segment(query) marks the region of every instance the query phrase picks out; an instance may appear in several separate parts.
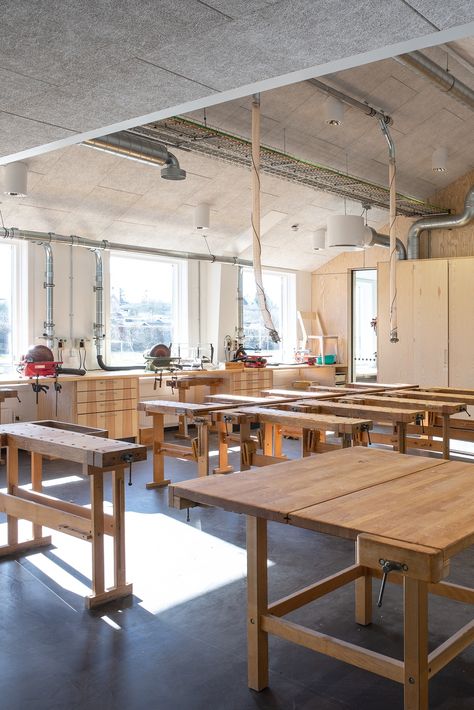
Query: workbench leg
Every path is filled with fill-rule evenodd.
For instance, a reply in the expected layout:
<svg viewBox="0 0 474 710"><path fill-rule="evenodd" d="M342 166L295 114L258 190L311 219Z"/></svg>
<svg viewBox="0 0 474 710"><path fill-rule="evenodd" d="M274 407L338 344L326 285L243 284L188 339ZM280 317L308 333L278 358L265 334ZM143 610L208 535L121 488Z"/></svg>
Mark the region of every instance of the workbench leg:
<svg viewBox="0 0 474 710"><path fill-rule="evenodd" d="M240 424L240 470L242 471L250 469L250 464L247 460L245 454L245 448L244 444L250 440L250 421L241 421Z"/></svg>
<svg viewBox="0 0 474 710"><path fill-rule="evenodd" d="M104 559L104 516L103 503L104 499L103 490L103 473L95 472L97 473L90 473L91 508L92 556L92 596L100 595L104 593L105 589Z"/></svg>
<svg viewBox="0 0 474 710"><path fill-rule="evenodd" d="M312 436L312 431L309 429L302 428L301 445L301 457L307 457L311 455L312 444L311 440Z"/></svg>
<svg viewBox="0 0 474 710"><path fill-rule="evenodd" d="M42 492L42 455L33 451L31 454L31 472L32 490L38 492ZM32 524L33 539L42 538L42 526L37 524Z"/></svg>
<svg viewBox="0 0 474 710"><path fill-rule="evenodd" d="M112 474L113 500L114 535L113 534L114 552L114 586L119 587L124 586L126 577L125 566L125 501L124 478L124 467L118 467Z"/></svg>
<svg viewBox="0 0 474 710"><path fill-rule="evenodd" d="M146 484L146 488L150 489L158 487L167 486L170 482L170 480L164 478L164 455L162 451L162 446L164 442L164 414L160 413L152 413L153 427L152 426L153 433L152 445L153 455L153 481Z"/></svg>
<svg viewBox="0 0 474 710"><path fill-rule="evenodd" d="M399 453L404 454L406 453L406 423L402 422L397 422L397 432L398 440L397 447Z"/></svg>
<svg viewBox="0 0 474 710"><path fill-rule="evenodd" d="M442 417L443 446L443 459L450 459L450 414L443 414Z"/></svg>
<svg viewBox="0 0 474 710"><path fill-rule="evenodd" d="M178 415L178 432L176 435L177 438L182 438L189 439L188 423L186 415ZM186 390L180 387L178 390L178 400L183 403L186 402Z"/></svg>
<svg viewBox="0 0 474 710"><path fill-rule="evenodd" d="M366 573L363 577L359 577L355 582L355 620L357 624L365 626L372 623L372 575L370 569L366 567ZM359 564L358 547L356 543L356 563Z"/></svg>
<svg viewBox="0 0 474 710"><path fill-rule="evenodd" d="M273 424L269 423L263 423L263 454L271 456L273 455L273 435L274 429ZM249 434L250 437L250 431Z"/></svg>
<svg viewBox="0 0 474 710"><path fill-rule="evenodd" d="M273 455L276 457L283 457L283 444L282 425L275 425L274 430L274 445L273 450L274 448Z"/></svg>
<svg viewBox="0 0 474 710"><path fill-rule="evenodd" d="M260 619L261 615L267 613L268 598L267 587L267 521L263 519L247 516L247 581L248 593L247 597L248 653L248 686L256 691L263 690L268 684L268 634L261 629Z"/></svg>
<svg viewBox="0 0 474 710"><path fill-rule="evenodd" d="M404 710L428 710L428 584L423 582L404 576Z"/></svg>
<svg viewBox="0 0 474 710"><path fill-rule="evenodd" d="M19 471L18 448L9 444L7 451L7 492L12 495L13 495L19 482ZM18 545L18 518L17 518L7 514L7 531L8 547Z"/></svg>
<svg viewBox="0 0 474 710"><path fill-rule="evenodd" d="M350 448L352 445L352 435L350 434L344 433L342 436L342 448Z"/></svg>
<svg viewBox="0 0 474 710"><path fill-rule="evenodd" d="M209 475L209 435L207 423L197 422L198 456L197 460L198 476L202 477Z"/></svg>
<svg viewBox="0 0 474 710"><path fill-rule="evenodd" d="M233 467L228 463L228 447L226 422L218 421L216 424L218 435L218 442L219 460L218 467L213 469L213 473L218 474L225 474L233 471Z"/></svg>

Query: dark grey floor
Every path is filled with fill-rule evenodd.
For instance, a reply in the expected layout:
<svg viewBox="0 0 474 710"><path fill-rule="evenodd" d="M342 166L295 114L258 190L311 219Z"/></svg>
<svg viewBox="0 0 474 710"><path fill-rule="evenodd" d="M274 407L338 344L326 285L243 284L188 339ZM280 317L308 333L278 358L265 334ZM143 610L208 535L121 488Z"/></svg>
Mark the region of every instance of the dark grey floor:
<svg viewBox="0 0 474 710"><path fill-rule="evenodd" d="M136 596L127 603L109 605L93 613L84 610L81 585L89 585L90 545L56 533L53 548L37 554L0 562L0 593L2 617L0 632L0 710L215 710L277 709L282 710L401 710L402 686L272 637L270 644L270 688L258 694L246 688L245 590L244 566L245 518L213 509L193 509L188 524L183 513L168 508L166 490L147 491L143 484L151 478L151 461L134 466L134 485L127 489L127 547L129 580L134 582ZM277 598L353 562L353 543L278 524L269 524L270 598ZM364 629L353 622L353 585L314 603L288 617L322 631L396 657L402 658L401 589L389 585L382 609L375 612L373 625ZM430 708L441 710L474 709L474 648L469 649L438 674L430 683ZM472 608L436 598L430 601L431 645L436 645L472 618ZM88 503L88 484L84 479L47 489L53 495L81 503ZM460 583L474 585L474 553L460 555L453 564L451 578ZM195 469L192 463L168 459L167 472L174 481L191 478ZM46 480L79 473L76 466L56 461L46 465ZM286 442L287 454L296 455L296 442Z"/></svg>

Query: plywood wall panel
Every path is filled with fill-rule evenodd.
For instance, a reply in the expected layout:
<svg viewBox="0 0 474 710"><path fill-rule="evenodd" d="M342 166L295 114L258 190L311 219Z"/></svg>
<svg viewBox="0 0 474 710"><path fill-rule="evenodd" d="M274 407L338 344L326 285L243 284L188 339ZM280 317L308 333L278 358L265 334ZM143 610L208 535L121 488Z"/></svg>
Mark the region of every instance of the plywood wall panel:
<svg viewBox="0 0 474 710"><path fill-rule="evenodd" d="M449 261L449 386L469 388L474 388L474 320L471 314L471 308L474 301L474 259L457 259Z"/></svg>
<svg viewBox="0 0 474 710"><path fill-rule="evenodd" d="M350 275L347 271L342 273L328 274L318 274L313 277L312 302L312 311L320 314L322 324L326 334L339 335L339 360L346 364L348 355L347 346L349 327L349 317L348 308L350 285Z"/></svg>
<svg viewBox="0 0 474 710"><path fill-rule="evenodd" d="M448 264L446 260L426 260L413 262L413 338L414 381L422 386L448 386Z"/></svg>

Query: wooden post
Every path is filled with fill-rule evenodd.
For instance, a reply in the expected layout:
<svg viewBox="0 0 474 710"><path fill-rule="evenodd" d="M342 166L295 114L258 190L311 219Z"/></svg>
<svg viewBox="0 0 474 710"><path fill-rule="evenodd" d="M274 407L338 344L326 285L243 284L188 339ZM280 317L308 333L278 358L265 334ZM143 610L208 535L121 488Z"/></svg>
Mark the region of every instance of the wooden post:
<svg viewBox="0 0 474 710"><path fill-rule="evenodd" d="M218 473L222 474L232 472L234 468L229 464L228 457L227 430L225 421L217 421L216 425L218 436L218 440L219 462L217 467L213 469L213 473Z"/></svg>
<svg viewBox="0 0 474 710"><path fill-rule="evenodd" d="M257 691L264 689L268 684L268 634L262 630L260 618L262 614L267 613L268 598L267 593L267 520L247 515L247 577L248 597L247 601L248 649L248 686Z"/></svg>
<svg viewBox="0 0 474 710"><path fill-rule="evenodd" d="M197 459L198 477L207 476L209 472L209 445L208 426L206 421L201 421L196 419L197 432L198 436L197 435L198 443L197 441L198 455Z"/></svg>
<svg viewBox="0 0 474 710"><path fill-rule="evenodd" d="M311 455L311 430L303 428L302 430L301 443L301 453L302 457L307 457Z"/></svg>
<svg viewBox="0 0 474 710"><path fill-rule="evenodd" d="M164 442L164 414L160 413L152 413L153 427L153 438L152 442L153 458L153 481L146 484L147 489L169 485L170 480L164 478L164 455L162 451L162 446Z"/></svg>
<svg viewBox="0 0 474 710"><path fill-rule="evenodd" d="M442 422L443 444L443 459L450 459L450 414L442 414Z"/></svg>
<svg viewBox="0 0 474 710"><path fill-rule="evenodd" d="M404 581L404 671L405 675L404 684L404 710L428 710L428 584L405 576Z"/></svg>
<svg viewBox="0 0 474 710"><path fill-rule="evenodd" d="M32 489L33 491L42 492L42 455L32 451L31 456L31 473ZM32 532L34 540L42 537L42 526L37 524L32 524Z"/></svg>
<svg viewBox="0 0 474 710"><path fill-rule="evenodd" d="M105 590L104 565L104 522L103 499L103 473L93 469L89 472L90 478L91 503L92 561L92 596L103 594Z"/></svg>
<svg viewBox="0 0 474 710"><path fill-rule="evenodd" d="M179 415L178 418L179 425L178 426L178 432L176 435L177 438L189 438L188 425L187 419L186 415ZM186 388L182 387L178 387L178 402L186 402Z"/></svg>
<svg viewBox="0 0 474 710"><path fill-rule="evenodd" d="M19 478L18 448L10 444L9 444L7 452L7 491L10 495L14 493L14 487L18 486ZM7 537L9 546L16 545L18 544L18 518L8 515L7 516L7 526L8 530Z"/></svg>
<svg viewBox="0 0 474 710"><path fill-rule="evenodd" d="M124 471L124 466L117 468L112 474L114 533L113 537L114 551L114 587L120 587L125 585L125 531L124 527L125 515Z"/></svg>
<svg viewBox="0 0 474 710"><path fill-rule="evenodd" d="M404 454L406 453L406 422L397 422L398 447L399 453Z"/></svg>
<svg viewBox="0 0 474 710"><path fill-rule="evenodd" d="M250 421L247 419L243 419L240 423L240 469L241 471L250 469L250 465L246 462L244 452L244 448L243 444L250 439Z"/></svg>
<svg viewBox="0 0 474 710"><path fill-rule="evenodd" d="M345 432L342 436L342 448L350 448L352 444L352 435Z"/></svg>
<svg viewBox="0 0 474 710"><path fill-rule="evenodd" d="M273 455L273 438L274 428L272 424L264 422L263 425L263 454L271 456Z"/></svg>
<svg viewBox="0 0 474 710"><path fill-rule="evenodd" d="M273 455L276 457L283 457L283 443L282 426L278 425L274 425L274 440Z"/></svg>
<svg viewBox="0 0 474 710"><path fill-rule="evenodd" d="M355 620L357 624L365 626L372 623L372 576L368 567L365 575L355 580ZM356 542L356 563L359 564L358 545Z"/></svg>

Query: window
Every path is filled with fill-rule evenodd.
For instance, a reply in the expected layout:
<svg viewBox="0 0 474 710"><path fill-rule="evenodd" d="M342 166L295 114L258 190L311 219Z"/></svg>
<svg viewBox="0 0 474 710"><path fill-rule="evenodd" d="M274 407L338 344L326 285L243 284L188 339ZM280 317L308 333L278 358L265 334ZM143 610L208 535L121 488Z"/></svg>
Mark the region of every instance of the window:
<svg viewBox="0 0 474 710"><path fill-rule="evenodd" d="M5 366L12 366L14 358L13 355L13 291L14 247L10 244L1 244L0 247L0 365Z"/></svg>
<svg viewBox="0 0 474 710"><path fill-rule="evenodd" d="M185 286L186 264L149 257L124 255L114 253L110 255L110 288L108 342L111 361L117 364L131 364L138 363L143 352L161 342L167 345L185 340L187 335L187 314L184 310L185 299L183 290Z"/></svg>
<svg viewBox="0 0 474 710"><path fill-rule="evenodd" d="M245 336L244 348L250 352L255 350L269 359L270 364L293 361L296 342L296 274L267 270L263 271L263 280L268 306L273 318L274 325L280 336L282 342L278 343L272 342L264 325L260 310L258 305L253 270L244 267L242 277L243 299L243 324Z"/></svg>
<svg viewBox="0 0 474 710"><path fill-rule="evenodd" d="M364 270L354 270L352 274L353 284L352 296L353 300L352 313L353 320L352 326L353 380L358 381L377 381L377 338L376 333L377 311L377 271L369 268Z"/></svg>

